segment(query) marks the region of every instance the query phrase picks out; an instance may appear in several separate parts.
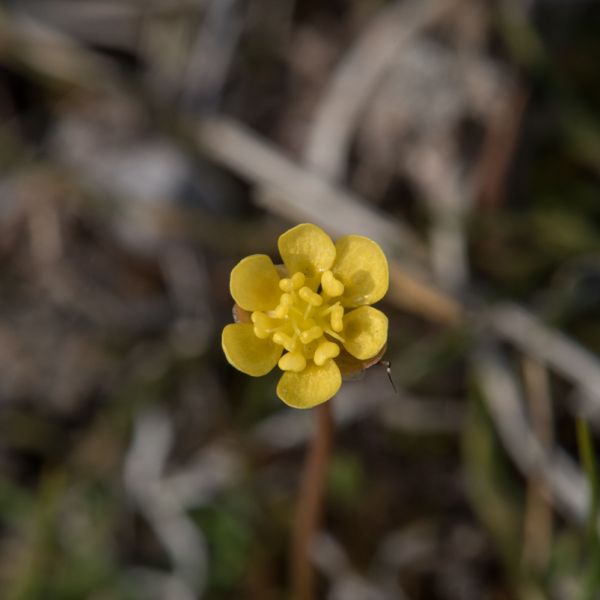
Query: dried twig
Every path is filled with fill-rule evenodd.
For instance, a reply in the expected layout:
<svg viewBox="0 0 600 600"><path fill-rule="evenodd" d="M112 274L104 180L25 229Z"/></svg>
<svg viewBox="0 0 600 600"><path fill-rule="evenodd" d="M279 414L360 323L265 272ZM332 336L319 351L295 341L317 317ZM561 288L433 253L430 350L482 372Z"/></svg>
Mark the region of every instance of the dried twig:
<svg viewBox="0 0 600 600"><path fill-rule="evenodd" d="M309 137L306 154L309 167L333 181L340 180L343 174L352 136L358 124L359 119L374 91L402 47L425 29L448 14L457 5L458 0L429 1L413 0L409 2L392 3L383 8L367 28L356 44L346 55L334 75L318 108Z"/></svg>
<svg viewBox="0 0 600 600"><path fill-rule="evenodd" d="M479 349L473 360L474 369L483 392L484 399L505 447L515 463L527 477L533 476L542 480L550 496L548 499L566 515L581 524L585 522L588 512L587 507L588 485L580 470L566 454L556 447L546 452L540 441L531 429L524 411L521 389L514 375L497 349L492 346L486 346Z"/></svg>
<svg viewBox="0 0 600 600"><path fill-rule="evenodd" d="M84 49L72 38L44 25L30 21L20 21L10 17L0 8L0 57L26 64L37 75L68 86L74 86L85 89L103 92L116 90L118 86L127 89L127 85L120 77L112 62Z"/></svg>
<svg viewBox="0 0 600 600"><path fill-rule="evenodd" d="M196 528L174 496L166 493L161 484L161 479L172 441L172 427L167 415L162 410L143 412L136 420L133 440L127 454L124 471L124 480L126 489L154 530L172 561L174 569L174 577L180 579L185 588L201 591L206 586L207 566L207 552L205 540L201 532Z"/></svg>
<svg viewBox="0 0 600 600"><path fill-rule="evenodd" d="M537 572L543 572L548 560L551 543L553 520L552 509L547 500L549 493L544 482L533 474L528 481L525 513L524 518L524 535L523 560L534 567ZM553 415L551 403L550 381L545 366L526 355L523 359L523 371L526 395L533 430L545 452L550 452L553 445Z"/></svg>
<svg viewBox="0 0 600 600"><path fill-rule="evenodd" d="M412 256L422 254L421 246L415 235L400 223L389 218L367 206L355 195L337 188L282 155L280 151L248 129L233 121L225 118L202 120L196 130L195 141L210 157L260 186L271 190L277 194L268 194L262 201L273 212L294 221L310 221L324 226L335 235L342 235L353 232L359 232L378 241L387 253L398 256L402 254Z"/></svg>
<svg viewBox="0 0 600 600"><path fill-rule="evenodd" d="M502 338L513 343L523 351L552 367L556 372L580 387L589 399L600 406L600 363L594 355L563 334L545 325L528 311L514 304L504 304L494 308L487 313L487 318L493 332Z"/></svg>

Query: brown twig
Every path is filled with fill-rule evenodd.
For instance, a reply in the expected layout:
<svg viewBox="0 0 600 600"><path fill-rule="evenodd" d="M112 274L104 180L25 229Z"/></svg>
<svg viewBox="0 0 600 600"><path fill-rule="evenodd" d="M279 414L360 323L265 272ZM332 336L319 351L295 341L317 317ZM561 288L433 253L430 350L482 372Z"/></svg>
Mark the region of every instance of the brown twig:
<svg viewBox="0 0 600 600"><path fill-rule="evenodd" d="M514 91L506 104L491 117L489 130L483 145L478 174L480 185L478 201L481 207L490 210L497 209L505 199L506 191L506 182L511 163L514 158L528 103L529 95L527 90L519 88Z"/></svg>
<svg viewBox="0 0 600 600"><path fill-rule="evenodd" d="M539 475L532 473L528 477L525 513L524 518L524 537L523 560L537 572L543 572L547 564L551 542L553 523L553 514L551 505L548 500L550 493L548 486ZM545 452L550 452L553 445L553 420L549 374L544 364L526 355L522 361L526 398L528 402L532 429L537 436Z"/></svg>
<svg viewBox="0 0 600 600"><path fill-rule="evenodd" d="M291 594L292 600L312 600L315 596L315 577L310 557L311 549L321 518L326 477L334 429L330 402L321 405L316 409L317 429L307 453L298 498L298 502L294 518L290 554Z"/></svg>

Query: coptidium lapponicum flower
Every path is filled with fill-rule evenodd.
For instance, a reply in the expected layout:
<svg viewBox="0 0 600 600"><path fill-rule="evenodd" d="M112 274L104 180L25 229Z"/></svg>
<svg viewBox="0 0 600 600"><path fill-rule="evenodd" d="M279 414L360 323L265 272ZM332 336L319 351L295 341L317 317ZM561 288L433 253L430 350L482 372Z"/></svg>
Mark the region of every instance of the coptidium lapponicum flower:
<svg viewBox="0 0 600 600"><path fill-rule="evenodd" d="M230 291L235 302L234 313L237 323L226 325L222 334L222 347L229 363L250 376L264 376L277 365L283 372L277 387L277 394L282 401L295 408L310 408L328 400L336 394L342 384L342 372L358 371L381 356L387 342L388 320L382 312L371 306L386 294L389 281L387 260L381 248L370 239L357 235L348 235L334 242L322 229L312 224L300 224L279 236L278 247L284 265L275 266L268 256L259 254L246 257L233 268L230 279Z"/></svg>

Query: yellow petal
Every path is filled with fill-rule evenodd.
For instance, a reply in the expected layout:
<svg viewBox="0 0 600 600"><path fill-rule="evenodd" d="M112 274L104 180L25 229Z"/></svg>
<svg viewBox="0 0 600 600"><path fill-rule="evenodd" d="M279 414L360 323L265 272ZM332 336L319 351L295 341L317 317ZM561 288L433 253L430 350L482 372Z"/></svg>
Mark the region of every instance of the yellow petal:
<svg viewBox="0 0 600 600"><path fill-rule="evenodd" d="M278 243L279 252L290 275L301 271L310 281L320 273L331 268L336 254L335 247L330 237L318 226L311 224L301 224L283 233L279 238Z"/></svg>
<svg viewBox="0 0 600 600"><path fill-rule="evenodd" d="M336 243L336 259L332 269L334 276L344 284L344 291L341 301L344 306L358 306L372 304L381 299L387 291L389 283L388 265L386 257L378 244L368 238L357 235L349 235L339 239Z"/></svg>
<svg viewBox="0 0 600 600"><path fill-rule="evenodd" d="M282 353L283 348L268 339L260 339L255 336L252 324L240 324L228 324L222 331L222 348L229 363L239 370L248 375L258 377L266 374L274 368Z"/></svg>
<svg viewBox="0 0 600 600"><path fill-rule="evenodd" d="M317 366L312 362L302 371L298 373L288 371L283 374L277 386L277 395L286 404L295 408L311 408L328 400L336 394L341 385L341 375L339 369L333 360L329 360L324 366Z"/></svg>
<svg viewBox="0 0 600 600"><path fill-rule="evenodd" d="M373 357L381 350L386 343L388 331L388 320L384 313L370 306L362 306L345 314L343 321L344 324L343 333L345 340L344 346L348 352L358 359L363 360Z"/></svg>
<svg viewBox="0 0 600 600"><path fill-rule="evenodd" d="M240 307L248 311L266 311L274 309L278 304L281 293L279 286L279 273L268 256L258 254L249 256L243 259L233 268L230 278L230 291L233 298Z"/></svg>

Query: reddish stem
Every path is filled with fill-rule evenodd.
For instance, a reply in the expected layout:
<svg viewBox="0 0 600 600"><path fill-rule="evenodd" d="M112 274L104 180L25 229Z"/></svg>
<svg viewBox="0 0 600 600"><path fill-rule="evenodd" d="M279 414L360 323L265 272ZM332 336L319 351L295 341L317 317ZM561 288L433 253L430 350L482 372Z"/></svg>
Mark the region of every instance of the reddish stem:
<svg viewBox="0 0 600 600"><path fill-rule="evenodd" d="M323 502L328 464L331 451L334 427L331 409L331 400L317 407L316 411L317 425L316 432L307 451L293 525L290 558L292 600L313 600L315 596L315 574L311 562L311 553L316 533L319 527L323 510Z"/></svg>

